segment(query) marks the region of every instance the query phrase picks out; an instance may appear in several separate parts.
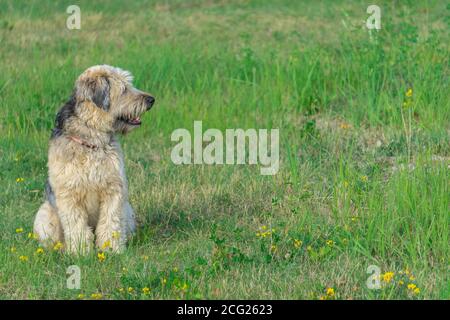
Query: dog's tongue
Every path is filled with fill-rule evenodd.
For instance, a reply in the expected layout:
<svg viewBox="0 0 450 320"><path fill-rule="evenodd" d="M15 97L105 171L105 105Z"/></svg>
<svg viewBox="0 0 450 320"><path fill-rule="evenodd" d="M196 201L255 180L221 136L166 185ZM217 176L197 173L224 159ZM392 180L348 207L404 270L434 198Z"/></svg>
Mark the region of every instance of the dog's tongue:
<svg viewBox="0 0 450 320"><path fill-rule="evenodd" d="M132 121L129 121L133 124L140 124L141 122L141 121L140 117L137 117L130 120Z"/></svg>

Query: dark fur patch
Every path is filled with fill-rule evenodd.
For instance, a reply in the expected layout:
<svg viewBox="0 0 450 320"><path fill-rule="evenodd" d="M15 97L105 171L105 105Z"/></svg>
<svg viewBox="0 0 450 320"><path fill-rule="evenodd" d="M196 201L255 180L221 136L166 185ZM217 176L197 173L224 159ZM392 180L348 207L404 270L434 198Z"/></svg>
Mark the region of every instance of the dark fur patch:
<svg viewBox="0 0 450 320"><path fill-rule="evenodd" d="M69 99L63 106L59 111L56 116L55 123L55 127L52 131L51 139L52 138L58 137L62 134L66 120L73 116L75 114L75 110L76 100L74 93Z"/></svg>
<svg viewBox="0 0 450 320"><path fill-rule="evenodd" d="M56 207L56 201L54 193L48 179L47 179L45 187L46 198L49 202L51 206Z"/></svg>
<svg viewBox="0 0 450 320"><path fill-rule="evenodd" d="M110 106L110 85L109 81L106 77L102 77L100 81L100 79L91 85L93 86L92 101L99 107L105 110L106 111L108 111Z"/></svg>

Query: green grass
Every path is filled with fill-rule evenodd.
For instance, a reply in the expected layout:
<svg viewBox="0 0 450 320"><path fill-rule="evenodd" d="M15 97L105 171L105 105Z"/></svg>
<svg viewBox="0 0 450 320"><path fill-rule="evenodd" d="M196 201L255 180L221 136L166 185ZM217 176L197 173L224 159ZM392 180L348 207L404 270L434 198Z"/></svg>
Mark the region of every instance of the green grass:
<svg viewBox="0 0 450 320"><path fill-rule="evenodd" d="M367 1L205 1L118 1L79 1L82 13L82 30L69 31L65 27L69 2L0 0L0 8L0 200L0 299L76 299L79 294L101 293L105 299L228 298L319 299L328 287L334 288L336 299L449 299L450 289L448 277L450 198L449 10L444 1L378 1L382 11L382 31L370 35L365 27ZM36 255L37 241L26 238L43 198L47 145L56 111L70 94L77 75L89 66L104 63L128 69L135 75L135 85L156 95L157 104L144 118L143 127L122 139L130 187L130 198L138 216L139 230L123 255L107 255L105 262L99 262L95 254L80 259L50 250ZM281 168L276 176L260 176L258 166L176 166L170 161L170 133L177 128L193 128L193 120L203 120L203 128L279 128ZM394 280L377 291L366 287L368 265L378 265L382 272L395 272ZM66 268L72 264L81 267L81 290L66 289ZM406 89L413 88L412 106L402 110ZM415 295L405 287L409 282L417 285L421 292ZM140 293L143 287L152 288L148 296ZM408 268L415 280L401 274ZM264 237L256 234L275 229ZM16 234L15 228L23 228L25 232Z"/></svg>

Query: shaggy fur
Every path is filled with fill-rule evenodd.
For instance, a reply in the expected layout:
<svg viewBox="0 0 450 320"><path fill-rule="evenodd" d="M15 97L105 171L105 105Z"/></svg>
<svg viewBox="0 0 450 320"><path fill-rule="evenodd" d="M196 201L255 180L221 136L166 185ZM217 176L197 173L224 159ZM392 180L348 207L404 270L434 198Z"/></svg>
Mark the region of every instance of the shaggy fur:
<svg viewBox="0 0 450 320"><path fill-rule="evenodd" d="M77 79L73 94L57 114L54 129L50 140L48 156L49 177L46 187L46 200L37 213L34 224L34 231L42 242L47 245L60 241L68 252L85 254L91 249L95 238L95 245L102 250L110 249L115 252L124 250L127 238L135 231L134 214L128 200L127 182L122 151L116 134L129 132L141 124L140 116L154 104L154 97L131 86L132 77L129 72L106 65L90 67Z"/></svg>

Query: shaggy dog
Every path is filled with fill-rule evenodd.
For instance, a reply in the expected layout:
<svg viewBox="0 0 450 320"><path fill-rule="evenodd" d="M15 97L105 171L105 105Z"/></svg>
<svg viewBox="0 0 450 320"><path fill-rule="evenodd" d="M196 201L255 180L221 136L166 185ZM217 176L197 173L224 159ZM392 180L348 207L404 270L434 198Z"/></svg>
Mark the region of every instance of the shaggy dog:
<svg viewBox="0 0 450 320"><path fill-rule="evenodd" d="M123 155L116 134L128 132L141 125L140 116L152 107L155 100L152 96L133 87L131 74L127 71L106 65L92 66L79 76L76 82L73 94L57 114L54 128L50 140L48 156L48 180L46 186L46 200L37 213L34 224L34 232L43 243L48 245L59 242L63 243L66 251L72 253L85 254L92 248L95 233L95 245L102 250L109 249L117 253L124 249L127 239L135 230L134 214L129 202Z"/></svg>

